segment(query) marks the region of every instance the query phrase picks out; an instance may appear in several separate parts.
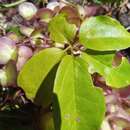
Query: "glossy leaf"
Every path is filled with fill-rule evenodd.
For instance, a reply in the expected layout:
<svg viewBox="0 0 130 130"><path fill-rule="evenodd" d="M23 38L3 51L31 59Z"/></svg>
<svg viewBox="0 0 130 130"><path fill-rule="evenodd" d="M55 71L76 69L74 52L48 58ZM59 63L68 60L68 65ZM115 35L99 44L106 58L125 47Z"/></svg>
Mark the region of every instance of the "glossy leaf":
<svg viewBox="0 0 130 130"><path fill-rule="evenodd" d="M99 61L93 57L85 53L81 53L83 54L81 56L83 60L87 62L89 66L88 69L89 73L94 74L92 73L98 72L100 75L105 76L105 69L109 69L109 66L106 65Z"/></svg>
<svg viewBox="0 0 130 130"><path fill-rule="evenodd" d="M66 43L73 40L73 39L75 35L77 30L76 29L76 25L72 24L69 24L63 14L56 16L51 20L51 22L49 24L49 30L51 39L56 42L62 43Z"/></svg>
<svg viewBox="0 0 130 130"><path fill-rule="evenodd" d="M95 58L97 60L101 62L106 65L111 67L112 65L112 63L114 59L115 55L115 51L96 51L87 49L86 52L88 54Z"/></svg>
<svg viewBox="0 0 130 130"><path fill-rule="evenodd" d="M103 51L112 50L119 50L124 49L130 47L130 35L121 24L112 18L111 18L107 16L98 16L96 17L92 17L88 19L87 19L83 22L81 26L79 35L80 41L85 47L90 49Z"/></svg>
<svg viewBox="0 0 130 130"><path fill-rule="evenodd" d="M30 59L24 66L20 73L18 77L18 85L24 89L28 97L29 98L33 99L35 97L39 87L40 87L40 86L42 82L45 78L49 72L53 67L55 65L59 62L62 57L64 53L62 50L55 48L49 48L47 49L46 49L42 51L41 51Z"/></svg>
<svg viewBox="0 0 130 130"><path fill-rule="evenodd" d="M102 91L99 89L94 88L92 82L91 77L87 71L87 65L81 58L77 57L77 58L67 55L63 59L58 69L56 76L54 88L55 96L54 109L55 119L56 119L55 123L59 123L56 121L61 119L61 123L60 121L59 124L55 124L56 128L56 130L98 130L103 119L105 111L105 107L104 98ZM59 106L60 111L58 115L57 112L58 108L55 106ZM95 109L96 107L96 111L95 113Z"/></svg>
<svg viewBox="0 0 130 130"><path fill-rule="evenodd" d="M125 86L130 85L130 77L129 79L130 75L130 72L129 74L130 69L130 65L127 59L125 58L123 58L121 64L117 67L110 69L110 73L108 70L107 74L108 73L106 77L106 81L108 85L117 87L118 88L123 87L127 87Z"/></svg>
<svg viewBox="0 0 130 130"><path fill-rule="evenodd" d="M91 56L85 53L84 54L83 52L81 57L89 64L88 71L91 73L97 72L105 78L106 82L106 84L112 87L117 88L121 88L125 87L130 84L130 80L129 76L130 76L129 72L130 68L130 64L129 64L127 59L123 58L122 61L122 63L117 67L111 67L98 60Z"/></svg>
<svg viewBox="0 0 130 130"><path fill-rule="evenodd" d="M53 67L44 80L41 84L38 90L34 100L34 103L39 106L42 106L43 110L45 107L45 109L49 107L52 103L52 99L53 91L54 81L58 65L57 65Z"/></svg>

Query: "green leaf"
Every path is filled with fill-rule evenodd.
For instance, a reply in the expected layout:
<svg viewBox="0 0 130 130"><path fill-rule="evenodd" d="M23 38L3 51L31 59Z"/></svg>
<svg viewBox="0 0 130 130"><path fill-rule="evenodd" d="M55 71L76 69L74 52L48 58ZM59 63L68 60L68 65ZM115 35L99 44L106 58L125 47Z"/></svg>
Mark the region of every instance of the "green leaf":
<svg viewBox="0 0 130 130"><path fill-rule="evenodd" d="M40 122L40 126L41 130L55 130L54 125L53 117L53 113L51 112L48 112L44 113L41 117Z"/></svg>
<svg viewBox="0 0 130 130"><path fill-rule="evenodd" d="M121 64L117 67L110 69L110 73L108 70L107 74L108 73L106 77L106 81L108 85L113 86L117 87L115 88L126 87L128 85L130 85L130 72L129 74L130 69L130 65L127 59L125 58L123 58Z"/></svg>
<svg viewBox="0 0 130 130"><path fill-rule="evenodd" d="M123 58L121 64L117 67L112 67L108 66L102 62L89 55L85 53L82 53L81 57L83 57L81 58L89 64L88 71L91 73L97 72L105 78L106 82L106 84L114 88L121 88L125 87L130 84L130 80L129 76L130 76L129 72L130 68L130 64L129 64L127 59L125 58Z"/></svg>
<svg viewBox="0 0 130 130"><path fill-rule="evenodd" d="M79 35L80 41L85 47L90 49L103 51L118 50L124 49L130 47L130 35L120 23L114 19L107 16L98 16L96 17L92 17L88 19L87 19L83 22L81 26Z"/></svg>
<svg viewBox="0 0 130 130"><path fill-rule="evenodd" d="M78 57L76 58L69 55L68 55L63 58L63 59L59 66L55 81L54 90L55 94L54 109L54 116L56 113L56 121L54 122L56 123L60 123L58 124L54 124L58 127L58 125L62 129L59 130L94 130L98 130L103 119L105 112L105 105L104 98L103 94L101 90L94 87L93 86L91 78L87 70L87 65L82 59ZM58 115L57 113L58 108L55 106L59 106L60 111ZM96 111L95 113L95 109L96 107ZM60 122L56 122L58 120ZM58 130L58 128L55 129Z"/></svg>
<svg viewBox="0 0 130 130"><path fill-rule="evenodd" d="M57 65L53 67L44 80L41 84L38 90L34 100L34 103L39 106L42 106L43 110L45 107L45 109L51 105L52 103L53 88L54 84L55 77L58 65Z"/></svg>
<svg viewBox="0 0 130 130"><path fill-rule="evenodd" d="M53 67L55 65L60 61L64 53L64 51L56 48L49 48L44 50L39 52L39 53L35 55L26 63L21 71L18 76L18 85L24 89L26 93L28 98L33 99L35 97L38 90L42 82L45 78L49 72Z"/></svg>
<svg viewBox="0 0 130 130"><path fill-rule="evenodd" d="M76 25L72 24L69 24L63 14L56 16L51 20L51 22L49 24L49 30L51 39L55 41L55 42L62 43L66 43L72 41L75 36L77 29L76 30Z"/></svg>
<svg viewBox="0 0 130 130"><path fill-rule="evenodd" d="M102 62L101 62L95 58L90 55L89 55L86 53L82 53L81 56L82 59L87 62L89 66L88 69L89 73L94 74L92 73L98 72L100 75L105 76L106 74L105 70L108 70L109 68L109 66L108 66Z"/></svg>
<svg viewBox="0 0 130 130"><path fill-rule="evenodd" d="M86 51L87 55L88 54L95 58L97 60L101 62L106 65L111 67L112 65L113 59L114 61L115 51L96 51L88 49Z"/></svg>
<svg viewBox="0 0 130 130"><path fill-rule="evenodd" d="M20 27L18 26L10 26L7 28L7 32L11 32L15 33L18 37L22 37L20 36L22 35L20 31Z"/></svg>

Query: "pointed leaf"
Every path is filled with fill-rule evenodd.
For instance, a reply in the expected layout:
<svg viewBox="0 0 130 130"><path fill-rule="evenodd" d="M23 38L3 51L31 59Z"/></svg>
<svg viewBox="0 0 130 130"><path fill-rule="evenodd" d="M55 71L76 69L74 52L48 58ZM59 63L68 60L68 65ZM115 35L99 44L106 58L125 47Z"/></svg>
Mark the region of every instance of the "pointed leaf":
<svg viewBox="0 0 130 130"><path fill-rule="evenodd" d="M72 24L69 24L66 19L64 15L62 14L60 15L59 15L53 18L49 24L49 30L51 39L55 41L56 42L62 43L66 43L73 40L73 39L75 35L77 30L76 29L76 25Z"/></svg>
<svg viewBox="0 0 130 130"><path fill-rule="evenodd" d="M62 57L64 53L65 52L61 50L56 48L49 48L44 50L39 52L39 53L35 55L25 64L18 77L18 85L24 89L28 97L29 98L33 99L36 95L37 91L40 86L42 82L45 78L49 72L53 67L55 65L59 62Z"/></svg>
<svg viewBox="0 0 130 130"><path fill-rule="evenodd" d="M107 16L98 16L96 17L92 17L88 19L87 19L83 22L81 26L79 35L80 39L80 43L82 43L85 47L90 49L103 51L110 50L119 50L124 49L130 47L130 35L120 23L114 19Z"/></svg>
<svg viewBox="0 0 130 130"><path fill-rule="evenodd" d="M57 118L61 118L61 124L55 124L57 125L55 126L61 125L61 130L98 130L103 119L105 111L105 107L104 98L102 91L99 89L94 88L92 82L91 77L87 71L87 65L82 59L73 57L68 55L64 57L58 69L56 76L54 88L55 95L57 96L57 101L59 105L60 110L60 114L56 116L57 120L59 119ZM54 111L55 113L57 109L58 110L55 106L56 100L54 103ZM95 113L95 109L96 107L96 111ZM56 130L60 129L56 128Z"/></svg>
<svg viewBox="0 0 130 130"><path fill-rule="evenodd" d="M89 55L85 53L82 53L81 57L89 64L88 71L91 73L97 72L105 78L106 82L106 84L114 88L121 88L125 87L130 84L130 77L129 79L130 74L128 73L130 69L130 64L129 64L127 59L125 58L123 58L121 64L117 67L112 67L108 66L102 62Z"/></svg>

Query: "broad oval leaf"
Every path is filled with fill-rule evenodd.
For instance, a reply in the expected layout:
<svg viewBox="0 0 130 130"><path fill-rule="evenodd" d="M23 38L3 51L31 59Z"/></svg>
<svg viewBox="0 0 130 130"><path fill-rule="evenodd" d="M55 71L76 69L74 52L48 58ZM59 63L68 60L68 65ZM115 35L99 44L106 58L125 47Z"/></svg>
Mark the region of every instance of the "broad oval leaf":
<svg viewBox="0 0 130 130"><path fill-rule="evenodd" d="M59 14L61 15L56 16L50 21L49 26L49 30L51 39L56 42L61 43L67 43L73 40L73 39L75 35L77 30L76 25L72 24L69 24L66 19L64 15L63 14Z"/></svg>
<svg viewBox="0 0 130 130"><path fill-rule="evenodd" d="M54 89L55 97L56 97L54 103L54 116L56 113L55 121L56 125L56 130L99 130L101 122L102 122L105 112L105 107L104 98L103 94L101 90L94 87L93 86L91 78L87 70L87 65L82 59L78 57L76 58L72 56L68 55L63 58L63 59L59 66L55 81ZM59 115L57 111L58 110L57 106L59 106L60 110Z"/></svg>
<svg viewBox="0 0 130 130"><path fill-rule="evenodd" d="M53 67L55 65L59 62L64 54L64 51L60 49L56 48L50 48L46 49L42 51L41 51L35 55L26 63L21 71L18 76L18 85L24 89L26 93L28 98L33 99L36 95L37 91L40 86L42 82L45 78L49 72Z"/></svg>
<svg viewBox="0 0 130 130"><path fill-rule="evenodd" d="M90 49L103 51L112 50L117 50L124 49L130 47L130 35L120 23L114 19L107 16L98 16L96 17L92 17L88 19L87 19L83 22L81 26L79 35L80 41L85 47Z"/></svg>
<svg viewBox="0 0 130 130"><path fill-rule="evenodd" d="M98 60L91 56L85 53L82 53L81 57L83 57L81 58L89 64L89 65L88 69L90 73L92 73L96 72L103 76L105 78L106 82L106 84L114 88L121 88L125 87L130 84L130 77L129 79L130 75L129 72L130 68L130 64L129 64L127 59L125 58L123 58L121 63L120 65L116 67L112 67L111 65L111 67L105 64L99 60Z"/></svg>

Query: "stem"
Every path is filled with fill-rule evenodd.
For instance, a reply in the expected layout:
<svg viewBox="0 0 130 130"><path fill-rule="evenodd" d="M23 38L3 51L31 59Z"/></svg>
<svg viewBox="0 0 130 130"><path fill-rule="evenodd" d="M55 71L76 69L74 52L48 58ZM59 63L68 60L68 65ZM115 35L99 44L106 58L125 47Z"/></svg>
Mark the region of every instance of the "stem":
<svg viewBox="0 0 130 130"><path fill-rule="evenodd" d="M70 44L68 47L64 49L64 53L65 52L72 47L71 46Z"/></svg>
<svg viewBox="0 0 130 130"><path fill-rule="evenodd" d="M3 4L2 6L6 8L9 8L20 4L26 1L27 0L20 0L18 1L17 1L13 3L7 4Z"/></svg>

